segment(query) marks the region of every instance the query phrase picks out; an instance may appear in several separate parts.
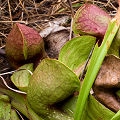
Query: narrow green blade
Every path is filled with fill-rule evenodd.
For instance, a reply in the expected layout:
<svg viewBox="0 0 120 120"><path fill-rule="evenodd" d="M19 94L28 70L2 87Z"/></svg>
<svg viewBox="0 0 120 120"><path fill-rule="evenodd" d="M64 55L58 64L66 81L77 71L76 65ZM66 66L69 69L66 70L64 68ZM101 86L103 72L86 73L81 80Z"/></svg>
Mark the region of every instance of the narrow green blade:
<svg viewBox="0 0 120 120"><path fill-rule="evenodd" d="M120 110L110 119L111 120L120 120Z"/></svg>

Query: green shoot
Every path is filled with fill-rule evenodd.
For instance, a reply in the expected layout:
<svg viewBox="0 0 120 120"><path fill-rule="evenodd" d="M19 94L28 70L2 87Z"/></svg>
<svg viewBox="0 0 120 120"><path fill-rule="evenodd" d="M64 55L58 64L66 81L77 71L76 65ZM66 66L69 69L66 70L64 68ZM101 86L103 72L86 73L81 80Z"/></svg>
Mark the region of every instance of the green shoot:
<svg viewBox="0 0 120 120"><path fill-rule="evenodd" d="M110 119L113 120L120 120L120 110Z"/></svg>

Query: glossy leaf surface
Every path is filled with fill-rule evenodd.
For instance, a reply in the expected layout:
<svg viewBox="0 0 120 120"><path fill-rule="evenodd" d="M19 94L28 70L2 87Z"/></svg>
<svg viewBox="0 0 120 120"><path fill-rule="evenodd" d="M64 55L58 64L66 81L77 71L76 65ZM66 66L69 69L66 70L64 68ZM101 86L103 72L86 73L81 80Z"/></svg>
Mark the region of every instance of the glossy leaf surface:
<svg viewBox="0 0 120 120"><path fill-rule="evenodd" d="M33 73L30 83L28 87L27 100L31 107L36 113L41 114L50 119L62 120L66 119L67 120L71 120L74 118L71 118L65 114L59 111L54 109L53 105L65 99L71 95L76 91L78 91L80 87L80 83L79 79L74 72L70 70L70 69L60 62L56 60L50 59L45 59L41 61L41 62L37 67ZM49 107L50 105L51 107L51 108Z"/></svg>
<svg viewBox="0 0 120 120"><path fill-rule="evenodd" d="M11 105L20 112L24 115L29 119L34 120L44 120L34 112L30 107L27 102L26 97L25 95L22 95L12 91L2 88L0 88L0 92L5 94L9 96L11 100Z"/></svg>
<svg viewBox="0 0 120 120"><path fill-rule="evenodd" d="M30 64L26 64L20 67L19 69L23 69L25 70L21 70L14 73L11 77L11 79L15 86L21 90L26 92L27 90L27 86L28 88L29 81L31 77L31 75L29 71L28 71L29 69L32 73L33 71L33 65L31 62Z"/></svg>
<svg viewBox="0 0 120 120"><path fill-rule="evenodd" d="M6 102L2 100L0 100L0 120L10 120L10 116L11 106L9 102Z"/></svg>
<svg viewBox="0 0 120 120"><path fill-rule="evenodd" d="M80 75L80 74L83 69L85 63L91 51L91 50L95 44L96 40L96 38L91 36L82 36L74 38L73 39L66 43L62 49L61 50L59 55L59 59L57 59L66 65L73 71L78 75Z"/></svg>

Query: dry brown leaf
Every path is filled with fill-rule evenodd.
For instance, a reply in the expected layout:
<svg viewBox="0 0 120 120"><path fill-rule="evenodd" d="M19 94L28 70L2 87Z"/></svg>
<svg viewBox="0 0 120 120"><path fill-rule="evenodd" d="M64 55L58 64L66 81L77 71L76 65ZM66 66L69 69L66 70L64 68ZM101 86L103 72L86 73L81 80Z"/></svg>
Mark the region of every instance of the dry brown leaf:
<svg viewBox="0 0 120 120"><path fill-rule="evenodd" d="M59 55L59 53L62 47L69 39L69 31L65 30L61 30L61 31L53 33L49 35L44 39L45 43L45 45L46 51L49 57L52 58L56 58L57 59Z"/></svg>
<svg viewBox="0 0 120 120"><path fill-rule="evenodd" d="M115 95L112 89L108 89L99 87L95 87L95 85L93 88L96 98L103 104L107 107L115 112L117 112L120 108L120 104L115 96Z"/></svg>
<svg viewBox="0 0 120 120"><path fill-rule="evenodd" d="M106 88L110 88L115 87L120 88L120 59L115 57L116 56L109 55L111 56L107 56L104 61L101 67L97 77L94 84L96 86L101 86Z"/></svg>

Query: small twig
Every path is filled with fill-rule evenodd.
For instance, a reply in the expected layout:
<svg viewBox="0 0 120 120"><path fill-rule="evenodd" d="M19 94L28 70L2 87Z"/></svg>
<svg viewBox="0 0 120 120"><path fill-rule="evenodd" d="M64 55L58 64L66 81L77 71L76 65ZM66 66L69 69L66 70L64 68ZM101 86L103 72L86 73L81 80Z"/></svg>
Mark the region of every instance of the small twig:
<svg viewBox="0 0 120 120"><path fill-rule="evenodd" d="M63 0L61 2L63 7L66 8L70 9L70 6Z"/></svg>
<svg viewBox="0 0 120 120"><path fill-rule="evenodd" d="M0 71L1 72L2 72L6 71L10 69L8 66L7 68L5 68L1 70Z"/></svg>
<svg viewBox="0 0 120 120"><path fill-rule="evenodd" d="M72 29L73 23L74 11L73 9L71 0L67 0L69 4L71 11L72 16L71 20L70 33L69 40L73 39L72 38L72 34L73 28Z"/></svg>
<svg viewBox="0 0 120 120"><path fill-rule="evenodd" d="M73 18L74 16L74 10L73 9L71 0L67 0L69 4L71 10L72 16Z"/></svg>
<svg viewBox="0 0 120 120"><path fill-rule="evenodd" d="M16 70L4 73L1 73L0 76L11 74L19 71L26 70L32 75L34 74L29 70L27 69L18 69Z"/></svg>
<svg viewBox="0 0 120 120"><path fill-rule="evenodd" d="M24 119L20 113L16 108L15 110L22 120L24 120Z"/></svg>
<svg viewBox="0 0 120 120"><path fill-rule="evenodd" d="M117 9L111 2L109 3L112 7L113 8L117 11Z"/></svg>
<svg viewBox="0 0 120 120"><path fill-rule="evenodd" d="M5 33L0 32L0 34L6 38L8 37L4 34Z"/></svg>
<svg viewBox="0 0 120 120"><path fill-rule="evenodd" d="M19 0L20 5L21 5L25 12L28 16L29 18L29 15L27 11L22 3L22 2L23 1Z"/></svg>
<svg viewBox="0 0 120 120"><path fill-rule="evenodd" d="M5 86L9 89L15 92L22 94L26 94L28 93L18 90L14 89L9 86L8 85L4 78L1 76L14 73L22 70L26 70L32 75L33 74L30 70L26 69L19 69L14 71L3 73L0 74L0 78L1 78Z"/></svg>
<svg viewBox="0 0 120 120"><path fill-rule="evenodd" d="M81 81L83 77L84 73L89 61L93 52L95 45L94 45L91 51L85 64L82 72L79 78L80 80Z"/></svg>
<svg viewBox="0 0 120 120"><path fill-rule="evenodd" d="M111 0L108 0L106 4L104 5L107 6L110 4Z"/></svg>
<svg viewBox="0 0 120 120"><path fill-rule="evenodd" d="M8 1L9 13L11 22L12 28L13 26L12 17L10 4L9 0Z"/></svg>
<svg viewBox="0 0 120 120"><path fill-rule="evenodd" d="M21 21L23 21L24 13L22 9L21 17ZM23 4L24 6L24 1Z"/></svg>
<svg viewBox="0 0 120 120"><path fill-rule="evenodd" d="M5 86L9 89L15 92L22 94L28 94L25 92L23 92L19 90L14 89L9 86L8 85L3 77L0 75L0 77L2 80Z"/></svg>
<svg viewBox="0 0 120 120"><path fill-rule="evenodd" d="M0 47L0 49L6 48L5 47L5 45L4 45Z"/></svg>
<svg viewBox="0 0 120 120"><path fill-rule="evenodd" d="M28 24L28 22L26 21L12 21L14 23L21 23ZM4 21L0 21L0 23L11 23L11 21Z"/></svg>
<svg viewBox="0 0 120 120"><path fill-rule="evenodd" d="M14 12L17 10L20 4L19 2L14 10Z"/></svg>
<svg viewBox="0 0 120 120"><path fill-rule="evenodd" d="M36 5L35 0L33 0L36 12L38 14L37 8Z"/></svg>
<svg viewBox="0 0 120 120"><path fill-rule="evenodd" d="M72 28L73 24L73 18L72 16L71 20L70 33L69 40L71 40L73 36L73 26Z"/></svg>
<svg viewBox="0 0 120 120"><path fill-rule="evenodd" d="M37 23L33 23L41 30L42 30L42 26L41 28Z"/></svg>

